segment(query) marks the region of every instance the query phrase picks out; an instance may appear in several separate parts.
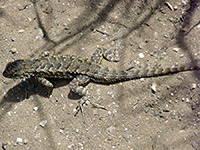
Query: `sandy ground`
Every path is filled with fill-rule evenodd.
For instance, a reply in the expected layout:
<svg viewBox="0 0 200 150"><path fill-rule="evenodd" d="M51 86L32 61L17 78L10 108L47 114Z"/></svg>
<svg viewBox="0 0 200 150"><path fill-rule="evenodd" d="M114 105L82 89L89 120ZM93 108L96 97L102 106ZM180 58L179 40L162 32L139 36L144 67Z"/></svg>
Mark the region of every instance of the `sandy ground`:
<svg viewBox="0 0 200 150"><path fill-rule="evenodd" d="M80 56L88 59L98 46L110 49L118 49L121 56L120 62L114 63L103 61L103 65L118 69L126 69L133 66L137 69L159 66L165 67L192 62L200 56L200 0L170 0L166 1L162 0L95 0L57 0L53 1L43 0L0 0L0 7L0 88L0 150L23 150L27 149L38 150L90 149L108 149L157 150L200 150L200 71L185 72L161 77L135 80L111 85L88 84L92 101L104 106L108 110L93 108L89 104L84 110L83 115L74 116L74 109L79 101L69 94L68 82L62 81L56 84L52 97L48 99L45 95L46 89L33 79L23 81L4 78L2 73L7 63L17 59L36 57L44 51L50 51L50 55L64 55L71 54Z"/></svg>

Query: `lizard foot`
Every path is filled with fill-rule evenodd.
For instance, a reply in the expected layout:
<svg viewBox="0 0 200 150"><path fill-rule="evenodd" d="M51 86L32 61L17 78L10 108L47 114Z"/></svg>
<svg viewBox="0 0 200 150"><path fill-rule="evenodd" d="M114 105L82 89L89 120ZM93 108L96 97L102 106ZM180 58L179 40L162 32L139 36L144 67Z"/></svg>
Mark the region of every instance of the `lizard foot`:
<svg viewBox="0 0 200 150"><path fill-rule="evenodd" d="M106 110L107 110L105 107L96 103L94 103L90 101L89 102L88 96L84 96L78 103L79 103L75 110L75 115L73 116L76 116L79 112L79 110L82 114L83 110L83 107L86 105L91 104L92 106L92 107L101 109Z"/></svg>

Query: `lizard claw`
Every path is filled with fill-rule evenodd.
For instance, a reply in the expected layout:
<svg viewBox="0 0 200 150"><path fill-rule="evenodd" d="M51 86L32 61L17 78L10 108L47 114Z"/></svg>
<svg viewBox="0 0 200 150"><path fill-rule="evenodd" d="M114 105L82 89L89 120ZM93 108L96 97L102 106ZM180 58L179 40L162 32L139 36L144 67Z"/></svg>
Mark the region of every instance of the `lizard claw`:
<svg viewBox="0 0 200 150"><path fill-rule="evenodd" d="M89 104L93 105L92 106L92 107L101 109L106 110L107 110L105 107L96 103L93 103L88 100L88 97L85 97L78 102L79 103L75 110L75 115L73 116L76 116L79 112L79 110L82 114L83 110L83 106Z"/></svg>
<svg viewBox="0 0 200 150"><path fill-rule="evenodd" d="M88 97L89 96L84 96L78 103L78 105L75 109L75 115L73 116L76 116L79 112L79 110L82 114L83 110L83 105L87 105L87 102L89 102Z"/></svg>

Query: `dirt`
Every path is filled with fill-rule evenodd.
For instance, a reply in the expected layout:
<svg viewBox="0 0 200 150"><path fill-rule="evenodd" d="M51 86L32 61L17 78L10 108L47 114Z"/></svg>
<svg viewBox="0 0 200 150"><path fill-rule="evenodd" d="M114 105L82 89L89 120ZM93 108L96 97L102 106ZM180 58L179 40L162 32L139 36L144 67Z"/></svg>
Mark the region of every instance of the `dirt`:
<svg viewBox="0 0 200 150"><path fill-rule="evenodd" d="M111 85L89 84L90 100L107 108L107 110L92 108L90 104L84 108L83 113L76 116L74 111L79 101L69 94L68 82L59 81L50 98L45 97L46 88L33 79L23 80L14 80L3 77L2 73L7 63L14 60L35 57L48 50L51 55L77 55L84 58L89 58L98 46L110 49L118 49L121 56L120 62L115 63L104 60L102 64L119 70L134 67L135 69L150 68L158 66L166 67L189 63L194 63L195 59L200 59L200 19L200 0L167 0L125 0L100 0L67 1L61 0L50 1L44 0L1 0L0 5L0 60L1 64L0 85L0 150L22 150L29 149L38 150L89 149L121 149L144 150L200 150L200 71L185 72L159 77L134 80Z"/></svg>

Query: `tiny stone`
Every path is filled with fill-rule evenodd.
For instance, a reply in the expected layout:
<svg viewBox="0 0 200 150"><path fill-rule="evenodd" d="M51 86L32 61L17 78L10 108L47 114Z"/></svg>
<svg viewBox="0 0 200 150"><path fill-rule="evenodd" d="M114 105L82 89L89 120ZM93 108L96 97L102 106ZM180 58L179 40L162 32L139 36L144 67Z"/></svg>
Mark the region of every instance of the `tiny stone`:
<svg viewBox="0 0 200 150"><path fill-rule="evenodd" d="M186 98L186 102L189 103L190 102L189 98Z"/></svg>
<svg viewBox="0 0 200 150"><path fill-rule="evenodd" d="M70 145L66 146L70 149L75 145L72 144Z"/></svg>
<svg viewBox="0 0 200 150"><path fill-rule="evenodd" d="M196 28L200 29L200 24L196 26L198 27Z"/></svg>
<svg viewBox="0 0 200 150"><path fill-rule="evenodd" d="M27 19L31 22L33 20L30 18Z"/></svg>
<svg viewBox="0 0 200 150"><path fill-rule="evenodd" d="M36 111L38 110L38 107L34 107L33 110Z"/></svg>
<svg viewBox="0 0 200 150"><path fill-rule="evenodd" d="M180 58L183 58L184 56L184 54L182 54L181 53Z"/></svg>
<svg viewBox="0 0 200 150"><path fill-rule="evenodd" d="M167 38L168 38L168 35L165 34L164 37Z"/></svg>
<svg viewBox="0 0 200 150"><path fill-rule="evenodd" d="M117 112L117 110L115 108L113 111L113 114L116 114Z"/></svg>
<svg viewBox="0 0 200 150"><path fill-rule="evenodd" d="M174 10L177 10L178 8L179 7L175 5L174 8Z"/></svg>
<svg viewBox="0 0 200 150"><path fill-rule="evenodd" d="M108 115L111 115L113 113L110 111L108 111Z"/></svg>
<svg viewBox="0 0 200 150"><path fill-rule="evenodd" d="M41 121L39 125L42 127L43 127L47 124L47 120L43 120L42 123Z"/></svg>
<svg viewBox="0 0 200 150"><path fill-rule="evenodd" d="M192 147L195 148L197 147L197 145L195 141L192 142Z"/></svg>
<svg viewBox="0 0 200 150"><path fill-rule="evenodd" d="M13 54L17 53L18 55L18 52L16 48L12 48L11 47L10 52Z"/></svg>
<svg viewBox="0 0 200 150"><path fill-rule="evenodd" d="M11 41L14 42L16 41L16 38L11 38Z"/></svg>
<svg viewBox="0 0 200 150"><path fill-rule="evenodd" d="M111 126L107 128L107 131L110 133L112 133L116 128L113 126Z"/></svg>
<svg viewBox="0 0 200 150"><path fill-rule="evenodd" d="M42 29L40 28L38 28L38 36L42 38L43 38L44 34Z"/></svg>
<svg viewBox="0 0 200 150"><path fill-rule="evenodd" d="M183 80L183 77L179 75L177 77L178 80Z"/></svg>
<svg viewBox="0 0 200 150"><path fill-rule="evenodd" d="M158 36L158 32L154 32L154 38L156 38L157 40Z"/></svg>
<svg viewBox="0 0 200 150"><path fill-rule="evenodd" d="M200 83L199 84L198 82L197 87L200 88Z"/></svg>
<svg viewBox="0 0 200 150"><path fill-rule="evenodd" d="M35 138L39 138L40 137L40 133L39 133L35 135Z"/></svg>
<svg viewBox="0 0 200 150"><path fill-rule="evenodd" d="M139 53L139 58L144 58L144 54L143 53Z"/></svg>
<svg viewBox="0 0 200 150"><path fill-rule="evenodd" d="M50 52L49 51L45 51L40 54L43 56L43 57L51 55L50 54Z"/></svg>
<svg viewBox="0 0 200 150"><path fill-rule="evenodd" d="M20 138L18 137L16 141L17 145L18 143L22 143L23 142L22 138Z"/></svg>
<svg viewBox="0 0 200 150"><path fill-rule="evenodd" d="M79 131L79 129L76 129L76 133L80 132Z"/></svg>
<svg viewBox="0 0 200 150"><path fill-rule="evenodd" d="M8 115L11 116L11 112L7 112Z"/></svg>
<svg viewBox="0 0 200 150"><path fill-rule="evenodd" d="M193 89L197 88L197 84L193 83L191 87L191 89Z"/></svg>
<svg viewBox="0 0 200 150"><path fill-rule="evenodd" d="M141 78L140 81L143 82L144 80L144 78Z"/></svg>
<svg viewBox="0 0 200 150"><path fill-rule="evenodd" d="M28 143L28 139L24 139L24 144L27 144Z"/></svg>
<svg viewBox="0 0 200 150"><path fill-rule="evenodd" d="M154 82L153 84L152 82L151 89L154 94L157 90L156 88L157 86L158 85Z"/></svg>
<svg viewBox="0 0 200 150"><path fill-rule="evenodd" d="M26 30L21 29L17 32L22 33Z"/></svg>
<svg viewBox="0 0 200 150"><path fill-rule="evenodd" d="M60 133L64 133L64 130L62 129L60 129Z"/></svg>
<svg viewBox="0 0 200 150"><path fill-rule="evenodd" d="M177 52L181 49L179 48L175 48L177 47L173 48L173 51Z"/></svg>
<svg viewBox="0 0 200 150"><path fill-rule="evenodd" d="M182 101L185 101L185 98L182 98Z"/></svg>
<svg viewBox="0 0 200 150"><path fill-rule="evenodd" d="M200 112L199 113L198 111L197 116L200 117Z"/></svg>
<svg viewBox="0 0 200 150"><path fill-rule="evenodd" d="M174 93L171 93L171 96L174 96Z"/></svg>

